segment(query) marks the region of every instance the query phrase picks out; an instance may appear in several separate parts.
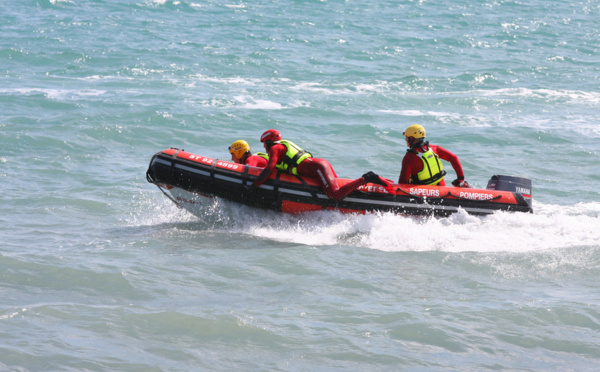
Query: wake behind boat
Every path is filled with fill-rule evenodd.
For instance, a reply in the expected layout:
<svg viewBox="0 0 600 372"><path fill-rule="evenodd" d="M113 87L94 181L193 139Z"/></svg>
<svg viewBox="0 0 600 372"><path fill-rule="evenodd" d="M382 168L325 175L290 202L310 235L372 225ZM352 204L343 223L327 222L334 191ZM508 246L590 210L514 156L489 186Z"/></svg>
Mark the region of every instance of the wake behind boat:
<svg viewBox="0 0 600 372"><path fill-rule="evenodd" d="M263 169L194 154L174 148L156 153L152 158L146 175L149 182L154 184L178 205L198 216L203 216L201 199L217 197L251 206L289 213L296 213L321 210L335 210L346 213L389 212L397 214L447 216L462 209L472 215L487 215L497 211L532 212L531 183L529 179L507 176L493 176L489 182L487 189L482 189L404 184L393 184L388 188L374 184L368 184L361 186L341 200L337 201L329 199L315 180L291 175L277 171L272 173L265 183L250 192L245 191L244 186L253 183ZM352 180L337 179L340 186Z"/></svg>

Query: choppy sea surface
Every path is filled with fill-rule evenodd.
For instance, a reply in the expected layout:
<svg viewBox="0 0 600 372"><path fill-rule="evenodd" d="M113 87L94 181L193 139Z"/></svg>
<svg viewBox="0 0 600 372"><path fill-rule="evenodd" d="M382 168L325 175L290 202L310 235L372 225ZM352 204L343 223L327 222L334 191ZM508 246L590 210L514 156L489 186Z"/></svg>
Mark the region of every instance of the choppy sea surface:
<svg viewBox="0 0 600 372"><path fill-rule="evenodd" d="M514 0L395 1L239 0L185 1L149 0L8 0L0 2L0 371L594 371L600 362L600 1ZM144 178L151 155L170 146L225 160L229 143L244 138L258 151L260 133L273 127L317 156L328 159L340 177L355 178L369 170L396 180L405 150L402 131L414 122L426 126L429 140L459 155L470 185L483 188L494 173L531 178L535 212L474 217L461 212L448 218L413 218L387 214L345 215L332 211L289 216L217 200L201 219L178 209Z"/></svg>

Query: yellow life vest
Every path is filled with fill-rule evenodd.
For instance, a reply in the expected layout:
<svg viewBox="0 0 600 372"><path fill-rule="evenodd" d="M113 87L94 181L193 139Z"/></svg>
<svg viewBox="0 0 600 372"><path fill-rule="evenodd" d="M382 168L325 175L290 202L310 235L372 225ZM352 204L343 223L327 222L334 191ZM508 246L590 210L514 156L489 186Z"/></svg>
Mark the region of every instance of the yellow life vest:
<svg viewBox="0 0 600 372"><path fill-rule="evenodd" d="M267 160L268 162L269 158L269 157L267 153L262 152L258 152L253 155L255 155L259 156Z"/></svg>
<svg viewBox="0 0 600 372"><path fill-rule="evenodd" d="M417 177L411 176L411 183L423 185L435 185L441 181L446 173L443 169L442 163L440 161L438 156L430 149L426 151L422 152L413 151L419 156L423 163L423 170L417 174Z"/></svg>
<svg viewBox="0 0 600 372"><path fill-rule="evenodd" d="M312 157L312 156L309 152L305 151L292 142L285 140L281 140L277 142L285 146L287 150L285 157L282 161L276 164L276 168L285 172L291 174L297 175L297 166L303 161L307 158Z"/></svg>

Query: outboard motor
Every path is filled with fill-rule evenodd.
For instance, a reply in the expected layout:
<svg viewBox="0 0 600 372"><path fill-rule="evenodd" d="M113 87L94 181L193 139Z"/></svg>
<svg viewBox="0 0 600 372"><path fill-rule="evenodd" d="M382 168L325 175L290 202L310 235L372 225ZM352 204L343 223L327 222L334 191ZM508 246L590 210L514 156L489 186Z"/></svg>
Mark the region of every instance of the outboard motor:
<svg viewBox="0 0 600 372"><path fill-rule="evenodd" d="M489 190L497 190L513 192L520 193L524 197L528 199L532 198L532 181L529 179L518 177L509 176L503 175L495 175L488 181L487 188Z"/></svg>

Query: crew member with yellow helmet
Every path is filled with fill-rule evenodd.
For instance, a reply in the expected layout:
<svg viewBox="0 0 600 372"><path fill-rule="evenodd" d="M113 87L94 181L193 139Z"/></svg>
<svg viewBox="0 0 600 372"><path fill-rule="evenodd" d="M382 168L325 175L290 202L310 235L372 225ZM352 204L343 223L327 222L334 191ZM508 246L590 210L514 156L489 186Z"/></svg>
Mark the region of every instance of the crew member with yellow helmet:
<svg viewBox="0 0 600 372"><path fill-rule="evenodd" d="M229 145L229 151L231 155L231 158L235 163L264 168L267 164L269 159L267 153L257 152L254 156L251 152L249 144L244 140L238 140Z"/></svg>
<svg viewBox="0 0 600 372"><path fill-rule="evenodd" d="M328 197L334 200L340 200L353 191L358 187L367 183L375 183L389 188L389 184L373 172L368 172L360 178L353 180L340 187L337 182L337 176L331 165L327 160L319 158L315 158L308 152L304 150L292 142L287 140L283 140L279 131L274 129L270 129L263 133L260 139L268 153L269 161L267 165L254 182L249 188L257 187L264 183L274 169L298 176L314 177L319 183Z"/></svg>
<svg viewBox="0 0 600 372"><path fill-rule="evenodd" d="M434 145L430 145L428 141L425 141L426 132L423 126L416 124L408 127L404 132L406 143L409 148L402 161L402 167L398 183L403 184L413 184L445 186L444 176L446 173L443 169L442 163L440 159L450 162L456 173L457 177L451 184L457 187L470 187L464 178L464 173L458 157L454 154L440 146Z"/></svg>

